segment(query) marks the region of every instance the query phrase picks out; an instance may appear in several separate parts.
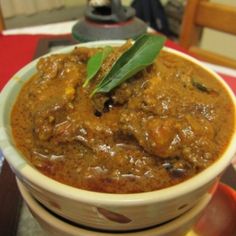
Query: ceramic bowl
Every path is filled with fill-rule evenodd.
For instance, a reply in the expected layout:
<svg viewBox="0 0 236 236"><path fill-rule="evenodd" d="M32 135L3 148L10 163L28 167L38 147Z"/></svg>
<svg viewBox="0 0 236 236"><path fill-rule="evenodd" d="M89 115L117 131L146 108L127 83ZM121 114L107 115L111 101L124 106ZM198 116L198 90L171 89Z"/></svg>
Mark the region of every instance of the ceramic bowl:
<svg viewBox="0 0 236 236"><path fill-rule="evenodd" d="M186 234L191 228L198 219L202 212L205 208L211 199L209 195L206 195L191 209L177 218L167 223L154 227L134 232L124 232L120 233L114 232L106 232L98 231L80 226L67 221L49 211L44 207L36 200L32 196L20 181L18 179L17 183L22 196L32 214L47 234L51 236L109 236L167 236L182 236Z"/></svg>
<svg viewBox="0 0 236 236"><path fill-rule="evenodd" d="M11 110L17 96L24 83L36 72L36 64L38 60L35 60L16 73L3 90L0 96L0 146L4 155L9 163L13 171L35 198L52 211L74 222L94 228L110 230L128 230L141 229L159 224L175 218L193 207L202 197L210 192L219 178L221 174L229 164L236 150L236 131L235 131L229 144L222 156L209 167L200 173L186 181L171 187L160 190L150 192L131 194L111 194L94 192L78 189L58 182L49 178L41 173L27 162L15 146L12 138L10 120ZM191 61L201 67L221 82L232 99L233 103L236 104L234 94L220 76L208 69L195 59L182 53L166 47L164 50ZM79 46L94 47L101 47L105 45L120 46L124 41L101 41L77 45ZM74 46L70 46L58 51L62 53L71 51Z"/></svg>

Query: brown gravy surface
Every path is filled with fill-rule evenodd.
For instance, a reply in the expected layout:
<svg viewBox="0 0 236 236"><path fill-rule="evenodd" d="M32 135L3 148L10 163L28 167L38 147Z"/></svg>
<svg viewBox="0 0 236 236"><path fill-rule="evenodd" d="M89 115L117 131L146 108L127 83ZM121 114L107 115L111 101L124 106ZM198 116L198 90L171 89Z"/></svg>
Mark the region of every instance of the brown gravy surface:
<svg viewBox="0 0 236 236"><path fill-rule="evenodd" d="M18 97L11 115L12 130L16 145L30 163L47 176L66 184L80 188L99 192L118 193L130 193L151 191L167 187L181 182L195 175L213 163L224 151L230 139L235 128L234 119L234 107L230 98L223 86L204 70L190 62L163 51L152 66L147 68L133 77L109 94L99 94L91 98L89 96L94 87L116 59L130 44L114 49L106 60L99 73L86 88L81 87L86 77L86 64L90 56L100 49L76 48L70 54L58 54L40 59L37 68L37 72L23 88Z"/></svg>

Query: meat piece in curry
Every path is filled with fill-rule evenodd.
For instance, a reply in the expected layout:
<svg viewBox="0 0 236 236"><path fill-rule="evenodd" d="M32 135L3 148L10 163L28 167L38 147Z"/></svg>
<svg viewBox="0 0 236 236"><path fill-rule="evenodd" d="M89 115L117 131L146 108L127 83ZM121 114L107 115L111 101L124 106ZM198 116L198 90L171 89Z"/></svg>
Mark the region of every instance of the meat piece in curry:
<svg viewBox="0 0 236 236"><path fill-rule="evenodd" d="M118 57L130 46L129 42L123 46L115 48L111 54L106 58L99 72L86 88L82 86L86 78L86 65L89 58L101 49L80 47L74 49L71 53L51 55L40 59L37 66L37 72L22 89L13 109L11 120L13 133L16 145L30 163L44 174L60 182L79 188L93 191L113 193L131 193L151 191L168 187L190 178L209 166L222 155L235 129L234 118L235 111L231 99L221 84L209 73L193 63L163 50L152 65L146 68L107 94L95 94L92 98L90 95L96 85L106 73Z"/></svg>

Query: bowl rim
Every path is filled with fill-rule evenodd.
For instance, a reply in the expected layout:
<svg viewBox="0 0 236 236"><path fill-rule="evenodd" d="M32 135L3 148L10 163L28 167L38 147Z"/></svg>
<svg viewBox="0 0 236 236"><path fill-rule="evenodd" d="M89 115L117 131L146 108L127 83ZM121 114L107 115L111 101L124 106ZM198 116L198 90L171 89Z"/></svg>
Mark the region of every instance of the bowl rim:
<svg viewBox="0 0 236 236"><path fill-rule="evenodd" d="M41 220L45 221L52 226L57 225L57 228L61 231L75 235L76 234L81 233L81 235L98 236L110 236L114 235L121 236L150 236L160 234L165 234L171 231L178 229L189 221L193 219L201 213L209 203L211 199L210 195L204 195L192 208L175 219L169 222L160 225L145 229L132 232L117 232L114 234L108 231L108 232L101 230L96 231L96 229L92 229L90 230L86 228L78 226L72 225L58 218L49 212L38 203L27 190L24 185L20 180L16 178L16 181L21 194L27 205L29 209L39 216L38 217L42 219Z"/></svg>
<svg viewBox="0 0 236 236"><path fill-rule="evenodd" d="M173 199L189 192L193 191L210 182L220 175L223 170L228 166L233 156L236 152L236 130L234 127L234 132L228 145L221 157L203 171L187 180L176 185L162 189L148 192L123 194L103 193L80 189L61 183L46 176L30 165L23 157L23 156L14 146L9 140L9 136L7 132L8 127L4 127L5 112L10 94L13 89L22 79L28 71L33 69L41 57L29 63L14 75L5 86L0 95L0 146L4 155L16 174L17 175L22 175L27 182L27 180L49 192L72 199L72 200L90 203L100 203L106 205L127 205L127 206L140 204L144 205L154 202L161 202ZM236 100L233 92L222 78L217 74L209 69L198 60L188 55L174 49L164 47L165 51L172 53L196 64L213 76L221 83L230 96L235 108L236 108ZM107 41L102 41L83 43L76 45L68 46L55 52L52 52L42 56L43 57L57 53L63 53L71 51L75 47L102 47L106 45L119 46L126 41L123 40L105 40ZM234 109L234 115L236 120L236 109Z"/></svg>

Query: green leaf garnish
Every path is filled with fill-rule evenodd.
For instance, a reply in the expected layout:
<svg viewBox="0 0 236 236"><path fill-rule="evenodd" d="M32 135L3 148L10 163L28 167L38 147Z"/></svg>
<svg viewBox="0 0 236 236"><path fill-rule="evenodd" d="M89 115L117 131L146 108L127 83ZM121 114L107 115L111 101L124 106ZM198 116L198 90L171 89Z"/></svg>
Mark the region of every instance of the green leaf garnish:
<svg viewBox="0 0 236 236"><path fill-rule="evenodd" d="M109 92L113 89L118 86L123 82L131 77L149 65L151 65L162 48L165 42L165 38L155 35L150 35L146 34L137 39L137 40L132 47L130 47L127 51L123 53L120 57L114 64L111 69L108 73L95 88L91 95L92 96L97 93L105 93Z"/></svg>
<svg viewBox="0 0 236 236"><path fill-rule="evenodd" d="M89 82L97 73L101 67L104 61L111 52L112 52L113 48L110 46L105 46L103 50L98 52L88 60L87 67L87 77L83 85L83 87L86 87Z"/></svg>

